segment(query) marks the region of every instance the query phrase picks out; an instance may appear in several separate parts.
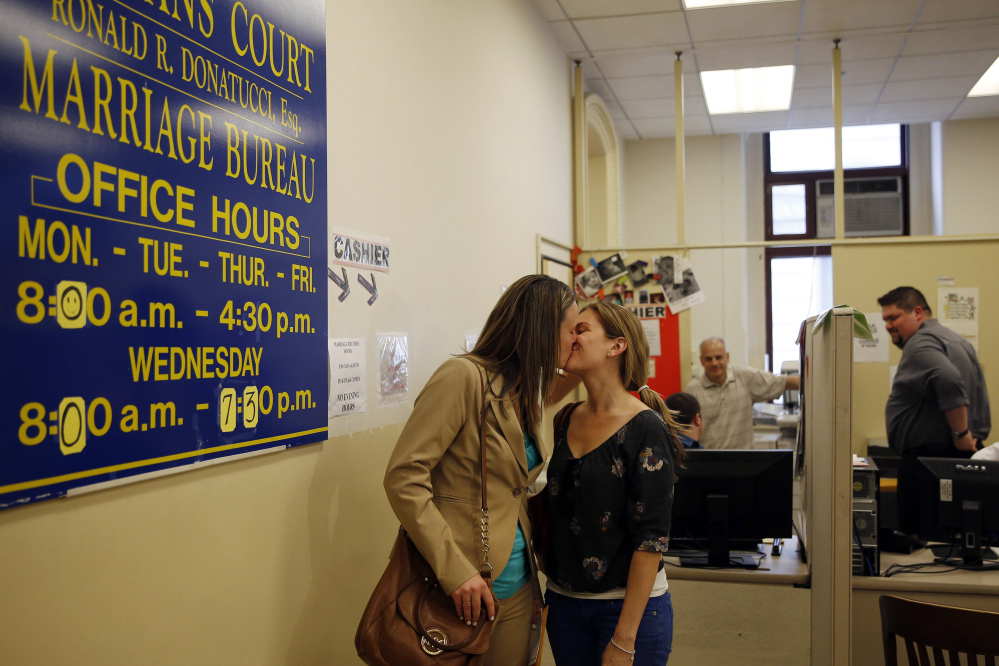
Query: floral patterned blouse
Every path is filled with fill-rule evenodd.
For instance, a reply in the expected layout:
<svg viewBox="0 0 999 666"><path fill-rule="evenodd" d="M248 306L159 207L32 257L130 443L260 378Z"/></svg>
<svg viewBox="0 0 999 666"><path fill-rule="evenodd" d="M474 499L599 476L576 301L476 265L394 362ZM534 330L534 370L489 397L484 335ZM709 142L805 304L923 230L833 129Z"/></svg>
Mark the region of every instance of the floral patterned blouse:
<svg viewBox="0 0 999 666"><path fill-rule="evenodd" d="M563 590L580 593L599 593L626 586L633 552L637 550L665 552L668 547L674 484L673 437L661 416L653 410L643 410L594 450L577 459L566 444L571 412L555 433L555 447L548 469L547 491L549 495L552 525L552 550L549 556L549 574Z"/></svg>

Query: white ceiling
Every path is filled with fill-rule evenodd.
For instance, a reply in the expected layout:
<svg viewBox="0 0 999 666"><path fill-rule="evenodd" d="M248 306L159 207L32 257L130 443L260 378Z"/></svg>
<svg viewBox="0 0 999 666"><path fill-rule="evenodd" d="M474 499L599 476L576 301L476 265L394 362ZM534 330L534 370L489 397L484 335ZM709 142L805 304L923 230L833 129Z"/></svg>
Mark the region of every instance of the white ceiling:
<svg viewBox="0 0 999 666"><path fill-rule="evenodd" d="M568 56L582 63L586 88L605 100L623 140L673 136L675 132L674 65L677 50L682 52L686 135L741 133L833 125L831 81L833 39L841 39L844 124L915 123L982 117L999 117L999 96L965 98L966 94L999 55L999 0L797 0L686 11L679 0L533 0ZM708 116L698 72L788 64L797 65L790 111Z"/></svg>

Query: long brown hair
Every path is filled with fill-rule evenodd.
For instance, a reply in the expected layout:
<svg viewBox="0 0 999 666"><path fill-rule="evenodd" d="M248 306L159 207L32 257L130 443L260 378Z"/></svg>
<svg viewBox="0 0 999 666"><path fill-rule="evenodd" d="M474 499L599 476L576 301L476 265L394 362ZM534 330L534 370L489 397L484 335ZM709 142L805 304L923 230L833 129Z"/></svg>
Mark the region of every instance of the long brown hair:
<svg viewBox="0 0 999 666"><path fill-rule="evenodd" d="M503 378L503 392L516 388L525 419L525 430L539 432L543 416L543 404L553 396L558 376L560 328L566 313L574 302L574 294L565 283L546 275L529 275L519 279L508 287L492 310L473 349L465 355L479 361L489 372L501 374Z"/></svg>
<svg viewBox="0 0 999 666"><path fill-rule="evenodd" d="M638 391L640 400L663 417L671 436L675 466L679 468L686 458L685 448L679 441L677 434L680 428L660 394L646 386L648 375L648 367L650 355L649 345L640 321L633 312L622 306L605 301L596 301L583 308L583 312L591 310L596 314L608 338L613 339L622 337L628 342L625 351L620 355L619 372L621 380L627 391Z"/></svg>

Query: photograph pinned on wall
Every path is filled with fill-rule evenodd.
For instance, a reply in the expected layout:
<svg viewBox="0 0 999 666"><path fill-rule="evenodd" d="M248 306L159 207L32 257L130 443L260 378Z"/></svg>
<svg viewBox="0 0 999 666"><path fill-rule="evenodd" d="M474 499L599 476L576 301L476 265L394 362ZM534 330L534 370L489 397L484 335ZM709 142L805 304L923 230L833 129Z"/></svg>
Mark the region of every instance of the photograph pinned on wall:
<svg viewBox="0 0 999 666"><path fill-rule="evenodd" d="M666 301L671 311L675 314L707 300L696 279L689 260L681 257L675 257L673 263L673 280L672 284L662 283Z"/></svg>
<svg viewBox="0 0 999 666"><path fill-rule="evenodd" d="M679 257L672 255L653 256L653 273L658 276L657 283L663 287L664 291L674 286L679 278L682 282L682 274L679 276L676 269Z"/></svg>
<svg viewBox="0 0 999 666"><path fill-rule="evenodd" d="M606 295L604 300L608 302L613 303L619 305L623 305L623 300L621 294L615 292Z"/></svg>
<svg viewBox="0 0 999 666"><path fill-rule="evenodd" d="M665 296L663 292L653 292L649 294L649 304L665 303Z"/></svg>
<svg viewBox="0 0 999 666"><path fill-rule="evenodd" d="M624 304L626 305L630 305L634 304L634 290L625 290L623 294Z"/></svg>
<svg viewBox="0 0 999 666"><path fill-rule="evenodd" d="M649 277L645 271L646 262L638 261L631 264L627 267L628 273L634 287L639 287L649 282Z"/></svg>
<svg viewBox="0 0 999 666"><path fill-rule="evenodd" d="M649 304L649 290L639 290L639 304Z"/></svg>
<svg viewBox="0 0 999 666"><path fill-rule="evenodd" d="M595 267L591 267L578 274L577 274L574 280L576 291L582 297L590 299L596 297L602 286L602 281Z"/></svg>
<svg viewBox="0 0 999 666"><path fill-rule="evenodd" d="M624 263L622 253L616 253L598 262L596 269L602 282L607 282L628 274Z"/></svg>

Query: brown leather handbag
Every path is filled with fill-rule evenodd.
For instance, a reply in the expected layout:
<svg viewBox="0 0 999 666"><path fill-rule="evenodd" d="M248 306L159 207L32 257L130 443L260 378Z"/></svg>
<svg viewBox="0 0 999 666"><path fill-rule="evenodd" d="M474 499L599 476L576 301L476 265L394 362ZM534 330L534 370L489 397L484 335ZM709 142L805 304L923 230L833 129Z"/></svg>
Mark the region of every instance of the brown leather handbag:
<svg viewBox="0 0 999 666"><path fill-rule="evenodd" d="M469 626L457 616L452 598L443 591L433 570L401 526L390 557L389 564L379 581L362 615L355 637L355 647L360 658L371 666L472 666L484 663L495 621L487 621L485 607L476 626ZM483 407L480 416L480 465L482 496L481 520L484 561L479 573L491 584L491 566L488 560L488 525L486 455L483 428L486 405L484 376L482 382Z"/></svg>

